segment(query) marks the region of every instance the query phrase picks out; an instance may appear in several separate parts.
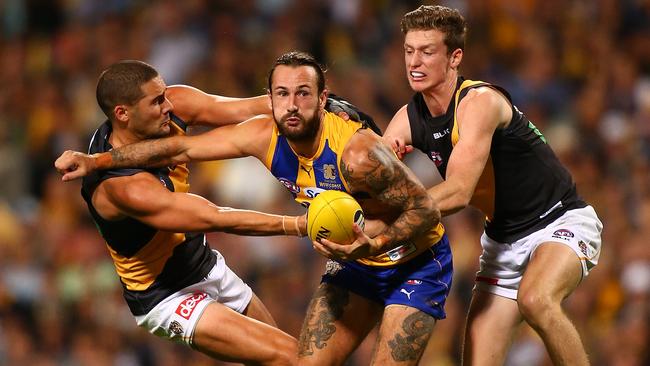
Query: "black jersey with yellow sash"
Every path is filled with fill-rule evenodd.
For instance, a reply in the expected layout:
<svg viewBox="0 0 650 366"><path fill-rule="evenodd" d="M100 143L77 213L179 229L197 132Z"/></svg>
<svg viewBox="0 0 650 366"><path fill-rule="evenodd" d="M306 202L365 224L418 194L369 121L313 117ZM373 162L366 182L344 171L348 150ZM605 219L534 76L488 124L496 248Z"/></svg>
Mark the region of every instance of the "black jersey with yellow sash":
<svg viewBox="0 0 650 366"><path fill-rule="evenodd" d="M133 218L111 221L102 218L92 204L92 196L98 185L105 180L116 177L129 176L143 172L151 173L171 192L189 192L188 168L183 164L172 168L150 169L116 169L93 172L82 180L82 195L97 226L106 243L116 269L124 288L124 296L133 315L145 315L158 303L166 297L183 288L200 281L208 274L216 262L216 256L206 244L205 237L203 233L176 233L160 231ZM95 131L89 147L89 154L105 152L112 150L109 140L112 128L108 120ZM179 119L172 115L171 135L184 134L186 125Z"/></svg>
<svg viewBox="0 0 650 366"><path fill-rule="evenodd" d="M316 195L326 190L338 190L350 193L347 183L340 173L339 168L342 154L349 140L363 125L357 122L344 120L333 113L325 112L322 122L323 126L320 142L317 152L311 157L304 157L296 154L290 146L285 136L281 135L274 123L271 141L265 163L270 172L291 192L297 202L307 206ZM425 234L415 239L410 243L405 243L389 251L370 258L357 260L361 263L372 266L391 266L408 261L424 251L439 241L444 233L444 227L440 224ZM358 192L352 196L360 197Z"/></svg>
<svg viewBox="0 0 650 366"><path fill-rule="evenodd" d="M514 106L508 93L503 88L479 81L464 80L461 76L457 83L456 90L445 115L432 117L421 93L416 93L407 106L413 146L424 152L436 165L443 178L445 178L447 166L452 150L458 140L463 128L456 120L456 110L460 102L471 89L479 87L491 87L503 94L511 102L513 117L507 127L496 129L491 142L490 155L470 203L486 214L486 234L495 241L510 243L548 225L568 210L587 206L577 195L575 185L569 173L561 164L538 129Z"/></svg>

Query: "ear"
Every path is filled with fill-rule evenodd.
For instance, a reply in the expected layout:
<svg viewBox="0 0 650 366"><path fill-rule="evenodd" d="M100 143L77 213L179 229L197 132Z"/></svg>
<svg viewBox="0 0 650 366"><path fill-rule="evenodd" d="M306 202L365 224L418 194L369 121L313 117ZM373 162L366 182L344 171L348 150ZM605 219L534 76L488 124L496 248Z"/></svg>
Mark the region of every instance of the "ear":
<svg viewBox="0 0 650 366"><path fill-rule="evenodd" d="M459 66L462 60L463 54L463 50L459 48L458 48L451 53L450 58L450 66L456 70Z"/></svg>
<svg viewBox="0 0 650 366"><path fill-rule="evenodd" d="M319 109L324 109L326 104L329 91L328 89L324 89L319 96Z"/></svg>
<svg viewBox="0 0 650 366"><path fill-rule="evenodd" d="M125 105L116 105L113 110L116 120L124 123L128 122L129 118L127 108Z"/></svg>
<svg viewBox="0 0 650 366"><path fill-rule="evenodd" d="M267 104L270 110L273 110L272 99L271 90L269 89L267 89L267 95L268 99Z"/></svg>

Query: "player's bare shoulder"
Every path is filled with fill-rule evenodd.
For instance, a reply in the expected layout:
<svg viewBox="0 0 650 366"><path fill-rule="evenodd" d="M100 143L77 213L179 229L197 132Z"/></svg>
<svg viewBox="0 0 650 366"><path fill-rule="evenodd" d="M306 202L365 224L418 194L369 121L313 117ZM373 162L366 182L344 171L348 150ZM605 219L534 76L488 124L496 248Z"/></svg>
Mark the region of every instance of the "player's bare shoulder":
<svg viewBox="0 0 650 366"><path fill-rule="evenodd" d="M497 127L506 127L512 118L512 107L507 97L493 87L485 86L481 86L468 91L467 95L460 101L457 111L458 118L462 121L465 117L477 115L490 116L492 121L497 124Z"/></svg>

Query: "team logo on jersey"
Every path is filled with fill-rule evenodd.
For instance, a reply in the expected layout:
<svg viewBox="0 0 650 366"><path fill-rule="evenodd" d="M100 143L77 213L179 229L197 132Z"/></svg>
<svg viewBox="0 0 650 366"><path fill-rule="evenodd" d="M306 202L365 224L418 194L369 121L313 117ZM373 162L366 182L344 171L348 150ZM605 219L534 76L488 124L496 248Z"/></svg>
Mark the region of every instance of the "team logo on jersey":
<svg viewBox="0 0 650 366"><path fill-rule="evenodd" d="M336 178L336 169L334 164L324 164L323 167L323 175L325 179L330 180L335 180Z"/></svg>
<svg viewBox="0 0 650 366"><path fill-rule="evenodd" d="M566 229L559 229L555 231L552 236L554 238L560 239L567 240L567 241L574 237L574 234L570 231Z"/></svg>
<svg viewBox="0 0 650 366"><path fill-rule="evenodd" d="M190 295L180 303L175 312L175 313L188 320L199 303L203 300L209 296L203 292L197 292Z"/></svg>
<svg viewBox="0 0 650 366"><path fill-rule="evenodd" d="M298 186L293 182L285 178L278 178L278 179L288 190L294 194L298 194L300 191L300 187Z"/></svg>
<svg viewBox="0 0 650 366"><path fill-rule="evenodd" d="M578 245L582 253L586 256L588 256L588 252L587 245L584 241L580 240L578 243Z"/></svg>
<svg viewBox="0 0 650 366"><path fill-rule="evenodd" d="M405 282L405 283L411 285L418 285L422 284L422 281L420 280L414 279L410 279Z"/></svg>
<svg viewBox="0 0 650 366"><path fill-rule="evenodd" d="M339 263L337 262L332 260L328 260L326 264L325 274L333 276L337 274L344 267Z"/></svg>
<svg viewBox="0 0 650 366"><path fill-rule="evenodd" d="M183 329L181 324L177 321L175 320L171 322L169 326L169 330L173 333L177 335L179 335L183 333Z"/></svg>
<svg viewBox="0 0 650 366"><path fill-rule="evenodd" d="M443 161L442 157L440 153L436 151L431 151L430 154L431 159L437 167L441 165L442 165Z"/></svg>

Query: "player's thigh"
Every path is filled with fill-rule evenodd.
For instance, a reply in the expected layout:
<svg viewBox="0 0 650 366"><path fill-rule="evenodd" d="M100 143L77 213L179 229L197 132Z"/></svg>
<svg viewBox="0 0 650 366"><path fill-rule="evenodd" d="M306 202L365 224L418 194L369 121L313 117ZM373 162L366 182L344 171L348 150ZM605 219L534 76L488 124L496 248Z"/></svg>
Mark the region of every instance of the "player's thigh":
<svg viewBox="0 0 650 366"><path fill-rule="evenodd" d="M374 365L398 365L402 366L411 365L416 365L420 359L432 334L436 321L434 317L415 308L402 305L390 305L384 310L384 314L382 318L372 363Z"/></svg>
<svg viewBox="0 0 650 366"><path fill-rule="evenodd" d="M518 299L519 302L536 302L546 300L550 300L556 302L560 302L570 294L575 289L582 279L583 273L583 269L579 258L573 249L562 243L546 242L539 245L533 253L525 271L519 288Z"/></svg>
<svg viewBox="0 0 650 366"><path fill-rule="evenodd" d="M237 362L252 362L263 365L291 365L296 363L297 342L294 338L275 327L239 313L217 302L212 302L206 307L195 328L193 338L193 347L202 352L221 360Z"/></svg>
<svg viewBox="0 0 650 366"><path fill-rule="evenodd" d="M475 289L471 301L463 341L463 365L503 365L509 347L513 339L515 332L523 320L519 311L517 303L514 299L507 298L488 291Z"/></svg>
<svg viewBox="0 0 650 366"><path fill-rule="evenodd" d="M299 361L301 365L341 365L372 329L381 316L383 309L381 305L333 284L321 283L311 300L305 318L299 339Z"/></svg>

